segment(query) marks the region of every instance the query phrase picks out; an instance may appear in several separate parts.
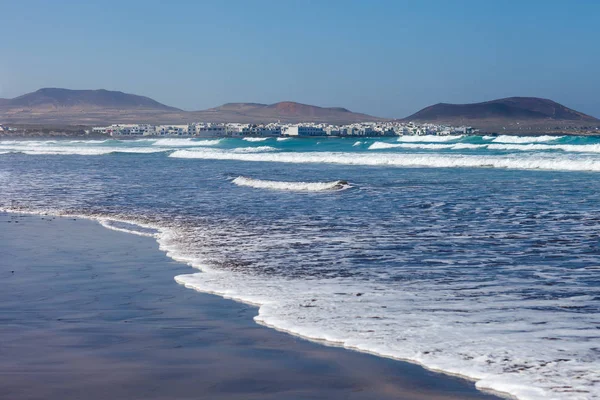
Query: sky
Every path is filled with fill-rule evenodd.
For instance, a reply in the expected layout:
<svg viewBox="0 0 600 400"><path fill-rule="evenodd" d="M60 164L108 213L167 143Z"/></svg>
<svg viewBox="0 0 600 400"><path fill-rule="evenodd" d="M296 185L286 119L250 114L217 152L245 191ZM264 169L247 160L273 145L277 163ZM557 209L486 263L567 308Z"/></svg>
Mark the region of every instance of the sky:
<svg viewBox="0 0 600 400"><path fill-rule="evenodd" d="M166 104L188 110L201 110L229 102L255 102L271 104L280 101L293 101L321 106L336 106L377 116L400 119L434 103L468 103L513 96L545 97L600 118L600 1L592 0L405 0L316 0L236 0L192 1L124 0L118 1L0 0L0 98L10 98L45 87L116 90L148 96Z"/></svg>

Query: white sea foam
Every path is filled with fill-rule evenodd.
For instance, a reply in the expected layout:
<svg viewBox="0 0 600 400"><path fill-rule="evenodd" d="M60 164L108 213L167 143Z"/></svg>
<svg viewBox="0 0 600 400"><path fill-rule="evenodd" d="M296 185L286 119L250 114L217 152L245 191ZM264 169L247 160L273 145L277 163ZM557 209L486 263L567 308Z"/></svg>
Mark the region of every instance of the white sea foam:
<svg viewBox="0 0 600 400"><path fill-rule="evenodd" d="M55 140L36 140L24 139L22 140L0 140L0 145L23 145L28 146L39 145L52 144L59 143L59 141Z"/></svg>
<svg viewBox="0 0 600 400"><path fill-rule="evenodd" d="M279 137L278 136L277 141L286 141L292 139L288 137Z"/></svg>
<svg viewBox="0 0 600 400"><path fill-rule="evenodd" d="M518 136L502 135L493 139L493 142L498 143L530 143L549 142L558 140L563 138L563 136L551 136L547 135L539 136Z"/></svg>
<svg viewBox="0 0 600 400"><path fill-rule="evenodd" d="M89 140L72 140L68 142L70 143L74 143L93 144L101 144L106 143L111 139L99 140L91 140L87 139Z"/></svg>
<svg viewBox="0 0 600 400"><path fill-rule="evenodd" d="M463 135L423 135L419 136L415 135L406 135L400 136L397 140L400 142L445 142L457 140L463 138Z"/></svg>
<svg viewBox="0 0 600 400"><path fill-rule="evenodd" d="M369 146L368 149L371 150L380 150L396 148L401 148L405 146L406 144L397 143L379 142L375 142Z"/></svg>
<svg viewBox="0 0 600 400"><path fill-rule="evenodd" d="M136 229L136 226L131 223L127 223L127 225L134 225L129 228L122 225L119 227L118 222L124 223L121 221L119 221L108 219L101 218L97 221L104 227L116 231L132 234L139 236L158 238L158 231L152 232L148 228L144 228L138 225L140 229Z"/></svg>
<svg viewBox="0 0 600 400"><path fill-rule="evenodd" d="M302 191L315 192L341 190L350 187L346 181L316 182L300 182L280 181L262 180L240 176L231 181L238 186L244 186L262 189L280 190L289 191Z"/></svg>
<svg viewBox="0 0 600 400"><path fill-rule="evenodd" d="M488 146L484 144L459 143L457 143L452 145L452 149L458 150L463 149L478 149L485 148Z"/></svg>
<svg viewBox="0 0 600 400"><path fill-rule="evenodd" d="M233 152L238 153L260 153L264 152L275 151L279 149L269 146L258 146L256 147L246 147L236 148L232 149Z"/></svg>
<svg viewBox="0 0 600 400"><path fill-rule="evenodd" d="M243 139L243 140L251 142L256 142L265 141L269 139L270 138L264 137L247 137Z"/></svg>
<svg viewBox="0 0 600 400"><path fill-rule="evenodd" d="M400 148L404 145L399 143L378 142L375 142L369 146L368 149L371 150L379 150L396 148Z"/></svg>
<svg viewBox="0 0 600 400"><path fill-rule="evenodd" d="M451 154L411 154L389 153L350 153L328 152L313 152L299 153L285 152L254 154L238 154L231 152L206 149L202 150L179 150L172 153L168 157L196 159L235 160L245 161L295 163L323 163L351 165L410 167L471 168L491 168L556 170L573 171L600 171L600 158L588 156L570 157L566 155L555 155L549 156L524 154L520 155L473 155Z"/></svg>
<svg viewBox="0 0 600 400"><path fill-rule="evenodd" d="M493 150L507 150L530 151L560 150L567 152L594 153L600 153L600 144L584 144L580 145L560 144L538 144L533 143L529 144L492 144L488 145L488 149Z"/></svg>
<svg viewBox="0 0 600 400"><path fill-rule="evenodd" d="M453 150L476 149L484 148L488 145L482 144L458 143L453 144L431 143L397 143L379 142L375 142L367 149L372 150L376 150L398 148L415 149L438 150Z"/></svg>
<svg viewBox="0 0 600 400"><path fill-rule="evenodd" d="M401 148L416 149L424 149L435 150L450 149L454 148L454 144L443 144L431 143L427 144L415 143L403 143L405 144L400 144L397 146Z"/></svg>
<svg viewBox="0 0 600 400"><path fill-rule="evenodd" d="M584 144L580 145L560 144L543 144L533 143L525 144L495 143L483 144L461 143L448 144L434 143L402 143L374 142L369 148L369 150L380 150L396 148L435 150L464 150L475 149L506 150L529 151L529 152L555 150L569 152L592 153L600 153L600 144Z"/></svg>
<svg viewBox="0 0 600 400"><path fill-rule="evenodd" d="M132 147L128 148L122 147L95 147L73 146L41 146L37 145L31 146L4 146L0 145L0 151L15 153L21 153L31 155L82 155L89 156L104 155L114 153L129 153L142 154L168 151L170 149L154 148Z"/></svg>
<svg viewBox="0 0 600 400"><path fill-rule="evenodd" d="M208 146L216 146L221 143L221 139L209 140L197 140L190 138L164 138L162 139L157 139L152 145L156 146L173 147L188 147L197 146L201 147Z"/></svg>
<svg viewBox="0 0 600 400"><path fill-rule="evenodd" d="M353 145L353 147L356 147L361 145L362 143L362 141L356 141Z"/></svg>
<svg viewBox="0 0 600 400"><path fill-rule="evenodd" d="M525 400L566 399L592 399L588 391L594 391L594 366L580 364L569 359L583 350L573 343L555 345L542 337L560 334L579 336L596 335L591 331L566 331L569 324L559 320L548 320L535 331L527 321L541 321L539 315L523 313L511 320L502 310L517 306L507 299L492 306L479 304L475 300L462 306L468 309L468 313L444 304L449 309L437 312L432 310L441 308L439 298L452 296L431 286L416 292L408 287L403 290L395 290L376 283L356 282L350 279L291 280L272 277L266 279L248 274L211 270L204 259L179 255L184 253L174 239L180 235L175 235L160 242L170 255L206 272L177 276L175 280L189 288L260 306L255 322L306 338L338 344L345 347L421 364L430 369L467 377L476 380L477 387L508 393ZM580 394L570 391L569 377L580 379L571 382ZM419 307L431 308L429 312L420 312ZM518 304L519 309L527 305Z"/></svg>

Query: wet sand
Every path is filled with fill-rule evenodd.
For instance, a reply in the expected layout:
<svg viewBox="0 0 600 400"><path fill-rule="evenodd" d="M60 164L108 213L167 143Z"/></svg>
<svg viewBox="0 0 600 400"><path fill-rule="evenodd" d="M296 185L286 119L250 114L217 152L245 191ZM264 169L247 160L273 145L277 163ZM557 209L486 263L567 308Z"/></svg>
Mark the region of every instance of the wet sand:
<svg viewBox="0 0 600 400"><path fill-rule="evenodd" d="M190 267L173 261L160 252L155 239L107 230L94 221L0 213L0 399L62 399L441 399L499 399L494 396L477 391L472 382L431 372L412 364L317 344L254 324L257 308L184 288L172 280L175 275L193 272Z"/></svg>

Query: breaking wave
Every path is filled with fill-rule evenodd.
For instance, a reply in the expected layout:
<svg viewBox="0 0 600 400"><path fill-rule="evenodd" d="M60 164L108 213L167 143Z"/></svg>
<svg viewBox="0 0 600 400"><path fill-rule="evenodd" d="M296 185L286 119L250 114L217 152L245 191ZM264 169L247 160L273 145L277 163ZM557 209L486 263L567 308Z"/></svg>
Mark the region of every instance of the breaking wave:
<svg viewBox="0 0 600 400"><path fill-rule="evenodd" d="M313 152L299 153L284 152L255 154L239 154L223 151L206 149L197 151L185 150L179 150L172 153L168 157L194 159L233 160L261 162L304 163L322 163L352 165L379 166L410 167L467 168L496 168L534 170L593 171L600 171L600 159L587 157L569 157L565 155L551 157L540 155L473 155L451 154L411 154L389 153L370 153Z"/></svg>
<svg viewBox="0 0 600 400"><path fill-rule="evenodd" d="M430 143L397 143L379 142L375 142L367 149L371 150L375 150L397 148L417 149L440 150L453 149L457 150L472 149L477 149L484 148L488 145L482 144L458 143L452 144Z"/></svg>
<svg viewBox="0 0 600 400"><path fill-rule="evenodd" d="M256 142L265 141L269 139L268 137L247 137L243 138L243 140L251 142Z"/></svg>
<svg viewBox="0 0 600 400"><path fill-rule="evenodd" d="M275 151L279 149L269 146L259 146L257 147L246 147L236 148L232 150L233 152L238 153L259 153L264 152Z"/></svg>
<svg viewBox="0 0 600 400"><path fill-rule="evenodd" d="M240 176L231 181L238 186L244 186L262 189L314 192L342 190L350 187L347 181L340 180L328 182L298 182L280 181L262 180Z"/></svg>
<svg viewBox="0 0 600 400"><path fill-rule="evenodd" d="M506 150L529 151L533 151L558 150L568 152L595 153L600 153L600 144L575 145L561 144L538 144L533 143L529 144L490 144L486 147L491 150Z"/></svg>
<svg viewBox="0 0 600 400"><path fill-rule="evenodd" d="M404 136L400 136L398 139L399 142L445 142L457 140L463 138L463 135L446 135L442 136L434 135L422 135L420 136L406 135Z"/></svg>
<svg viewBox="0 0 600 400"><path fill-rule="evenodd" d="M517 136L502 135L491 140L496 143L534 143L555 141L563 138L565 136L552 136L548 135L538 136Z"/></svg>
<svg viewBox="0 0 600 400"><path fill-rule="evenodd" d="M169 151L169 149L159 148L128 148L106 147L70 147L48 146L44 147L30 146L16 146L9 148L6 146L0 146L0 152L7 153L19 153L31 155L76 155L93 156L110 154L115 153L124 153L147 154Z"/></svg>
<svg viewBox="0 0 600 400"><path fill-rule="evenodd" d="M71 140L67 142L70 143L74 143L93 144L101 144L109 142L112 139L107 139L105 140Z"/></svg>
<svg viewBox="0 0 600 400"><path fill-rule="evenodd" d="M97 218L97 221L104 227L115 231L127 233L145 237L150 237L157 238L158 233L158 229L152 229L145 227L132 223L109 219Z"/></svg>
<svg viewBox="0 0 600 400"><path fill-rule="evenodd" d="M221 139L211 140L195 140L191 138L165 138L161 139L157 139L152 145L155 146L176 147L207 146L215 146L221 144Z"/></svg>
<svg viewBox="0 0 600 400"><path fill-rule="evenodd" d="M433 143L399 143L375 142L367 149L372 150L380 150L397 148L412 149L441 150L457 150L480 149L498 150L503 151L509 150L524 151L557 151L587 153L600 153L600 144L583 144L579 145L563 144L544 144L532 143L526 144L494 143L484 144L462 143L449 144Z"/></svg>

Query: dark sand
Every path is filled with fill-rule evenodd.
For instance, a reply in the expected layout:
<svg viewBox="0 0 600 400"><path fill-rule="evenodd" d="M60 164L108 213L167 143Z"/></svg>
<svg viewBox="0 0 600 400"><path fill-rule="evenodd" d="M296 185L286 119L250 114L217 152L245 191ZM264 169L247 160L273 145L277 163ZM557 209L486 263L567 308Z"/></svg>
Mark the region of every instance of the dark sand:
<svg viewBox="0 0 600 400"><path fill-rule="evenodd" d="M174 282L173 276L194 271L165 257L153 239L108 230L93 221L62 218L0 214L0 399L28 399L351 399L498 399L476 390L472 382L431 372L414 365L314 343L257 325L252 320L257 310L253 307L186 289Z"/></svg>

